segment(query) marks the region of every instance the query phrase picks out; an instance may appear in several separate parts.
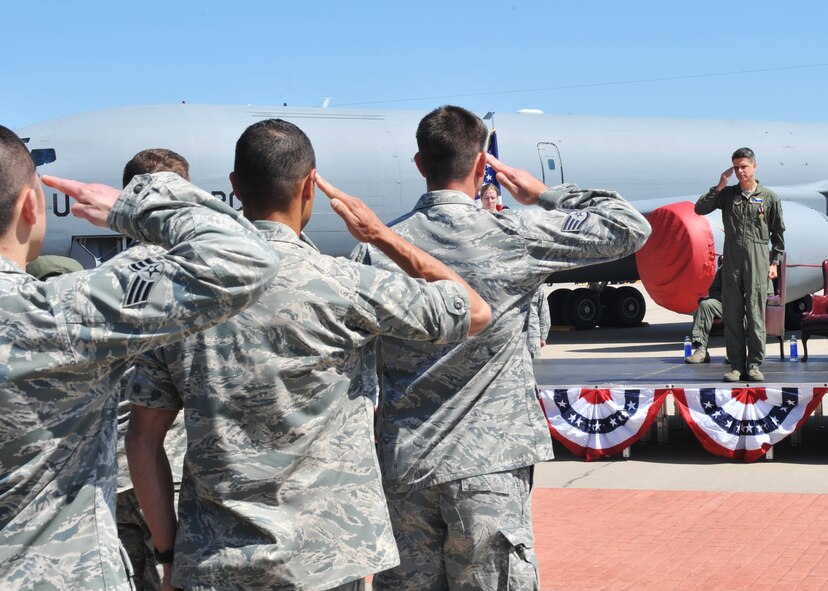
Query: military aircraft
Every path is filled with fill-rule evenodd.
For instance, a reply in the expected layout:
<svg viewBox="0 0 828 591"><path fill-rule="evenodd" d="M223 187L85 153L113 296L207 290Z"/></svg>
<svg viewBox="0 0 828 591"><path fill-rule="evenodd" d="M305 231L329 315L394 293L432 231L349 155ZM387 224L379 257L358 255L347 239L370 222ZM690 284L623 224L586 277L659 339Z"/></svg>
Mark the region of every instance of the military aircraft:
<svg viewBox="0 0 828 591"><path fill-rule="evenodd" d="M570 181L584 187L614 189L654 220L654 212L694 199L718 181L734 149L747 145L755 150L759 164L758 178L782 197L785 220L790 310L795 313L805 308L808 295L822 288L821 263L828 255L828 124L562 116L529 112L484 114L483 120L497 132L500 158L508 164L529 170L549 185ZM164 147L182 153L190 162L193 181L230 205L241 208L229 185L235 142L246 126L265 118L278 117L295 123L307 133L315 147L319 172L340 188L365 200L387 222L410 210L426 186L412 161L416 148L415 129L424 112L253 106L219 106L180 104L113 109L62 118L19 129L42 173L118 185L124 165L141 148ZM645 309L643 296L633 286L606 287L609 282L642 282L660 305L680 312L691 313L698 296L705 293L713 272L711 263L723 248L722 220L718 211L703 218L687 212L687 203L682 211L667 216L668 222L656 226L650 243L659 245L622 260L554 273L549 283L584 282L591 287L552 292L553 313L581 328L610 323L631 326L641 322ZM95 228L69 215L69 198L52 190L46 196L51 217L43 252L71 256L90 268L126 247L124 237ZM355 244L339 218L330 209L326 199L318 199L307 232L324 253L346 256ZM521 208L505 194L504 203L513 208Z"/></svg>

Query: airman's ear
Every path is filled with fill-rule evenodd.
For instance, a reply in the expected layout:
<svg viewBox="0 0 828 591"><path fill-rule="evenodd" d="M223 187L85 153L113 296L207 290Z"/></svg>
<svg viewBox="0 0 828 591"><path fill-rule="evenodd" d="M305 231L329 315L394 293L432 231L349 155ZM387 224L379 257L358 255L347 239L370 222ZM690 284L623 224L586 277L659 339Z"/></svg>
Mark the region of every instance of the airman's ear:
<svg viewBox="0 0 828 591"><path fill-rule="evenodd" d="M35 188L30 187L22 189L17 202L20 208L20 214L22 218L28 225L33 226L37 221L40 210L39 196Z"/></svg>
<svg viewBox="0 0 828 591"><path fill-rule="evenodd" d="M486 162L487 158L486 157L486 152L480 152L477 156L475 163L475 171L482 177L485 172Z"/></svg>
<svg viewBox="0 0 828 591"><path fill-rule="evenodd" d="M315 191L316 187L315 183L316 173L316 169L312 169L303 182L302 191L302 197L303 201L307 201L313 199L315 195Z"/></svg>
<svg viewBox="0 0 828 591"><path fill-rule="evenodd" d="M420 153L419 152L414 155L414 160L418 170L425 179L426 175L424 171L421 159Z"/></svg>
<svg viewBox="0 0 828 591"><path fill-rule="evenodd" d="M486 152L479 152L476 158L473 169L475 186L476 186L478 191L480 190L485 175L486 163Z"/></svg>
<svg viewBox="0 0 828 591"><path fill-rule="evenodd" d="M236 174L234 171L229 173L229 179L234 193L237 197L239 196L239 192L237 187L237 183Z"/></svg>

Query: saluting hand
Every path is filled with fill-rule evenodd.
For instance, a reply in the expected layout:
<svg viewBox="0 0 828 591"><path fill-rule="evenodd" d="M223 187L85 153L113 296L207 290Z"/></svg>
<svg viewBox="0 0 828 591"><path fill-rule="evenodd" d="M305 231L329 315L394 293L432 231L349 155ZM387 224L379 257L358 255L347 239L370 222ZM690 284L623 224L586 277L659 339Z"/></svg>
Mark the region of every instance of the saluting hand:
<svg viewBox="0 0 828 591"><path fill-rule="evenodd" d="M46 175L42 177L43 183L60 191L73 198L77 201L71 208L73 215L86 220L99 227L109 227L108 220L109 213L120 195L121 191L103 184L83 183L78 181Z"/></svg>
<svg viewBox="0 0 828 591"><path fill-rule="evenodd" d="M533 205L537 204L539 195L545 191L548 187L543 183L525 170L511 167L504 164L490 154L487 154L487 163L495 170L497 179L519 203L526 205Z"/></svg>
<svg viewBox="0 0 828 591"><path fill-rule="evenodd" d="M734 172L733 167L730 167L721 174L719 182L716 188L719 191L723 190L727 186L730 179Z"/></svg>
<svg viewBox="0 0 828 591"><path fill-rule="evenodd" d="M329 183L317 173L315 179L320 190L331 199L330 203L333 210L344 220L349 231L359 242L373 243L377 241L384 231L388 231L387 227L363 201L340 190Z"/></svg>

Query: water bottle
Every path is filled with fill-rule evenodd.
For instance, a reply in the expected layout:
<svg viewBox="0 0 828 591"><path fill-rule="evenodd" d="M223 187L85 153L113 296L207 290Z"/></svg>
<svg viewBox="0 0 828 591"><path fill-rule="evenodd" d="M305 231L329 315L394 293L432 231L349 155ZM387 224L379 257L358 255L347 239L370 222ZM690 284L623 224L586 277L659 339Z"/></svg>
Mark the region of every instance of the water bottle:
<svg viewBox="0 0 828 591"><path fill-rule="evenodd" d="M687 358L691 356L692 354L692 345L691 340L689 336L686 336L685 340L684 341L684 357Z"/></svg>
<svg viewBox="0 0 828 591"><path fill-rule="evenodd" d="M798 353L798 345L797 340L795 335L792 335L790 339L790 361L794 363L799 362Z"/></svg>

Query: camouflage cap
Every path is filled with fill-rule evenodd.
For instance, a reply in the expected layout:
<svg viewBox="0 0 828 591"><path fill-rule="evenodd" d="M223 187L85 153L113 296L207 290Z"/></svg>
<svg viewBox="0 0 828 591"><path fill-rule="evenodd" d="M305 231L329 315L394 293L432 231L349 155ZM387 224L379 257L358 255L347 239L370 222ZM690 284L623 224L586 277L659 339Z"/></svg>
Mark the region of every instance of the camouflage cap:
<svg viewBox="0 0 828 591"><path fill-rule="evenodd" d="M44 280L48 278L66 273L84 270L83 266L78 262L72 258L54 255L44 255L27 264L26 268L26 272L40 280Z"/></svg>

